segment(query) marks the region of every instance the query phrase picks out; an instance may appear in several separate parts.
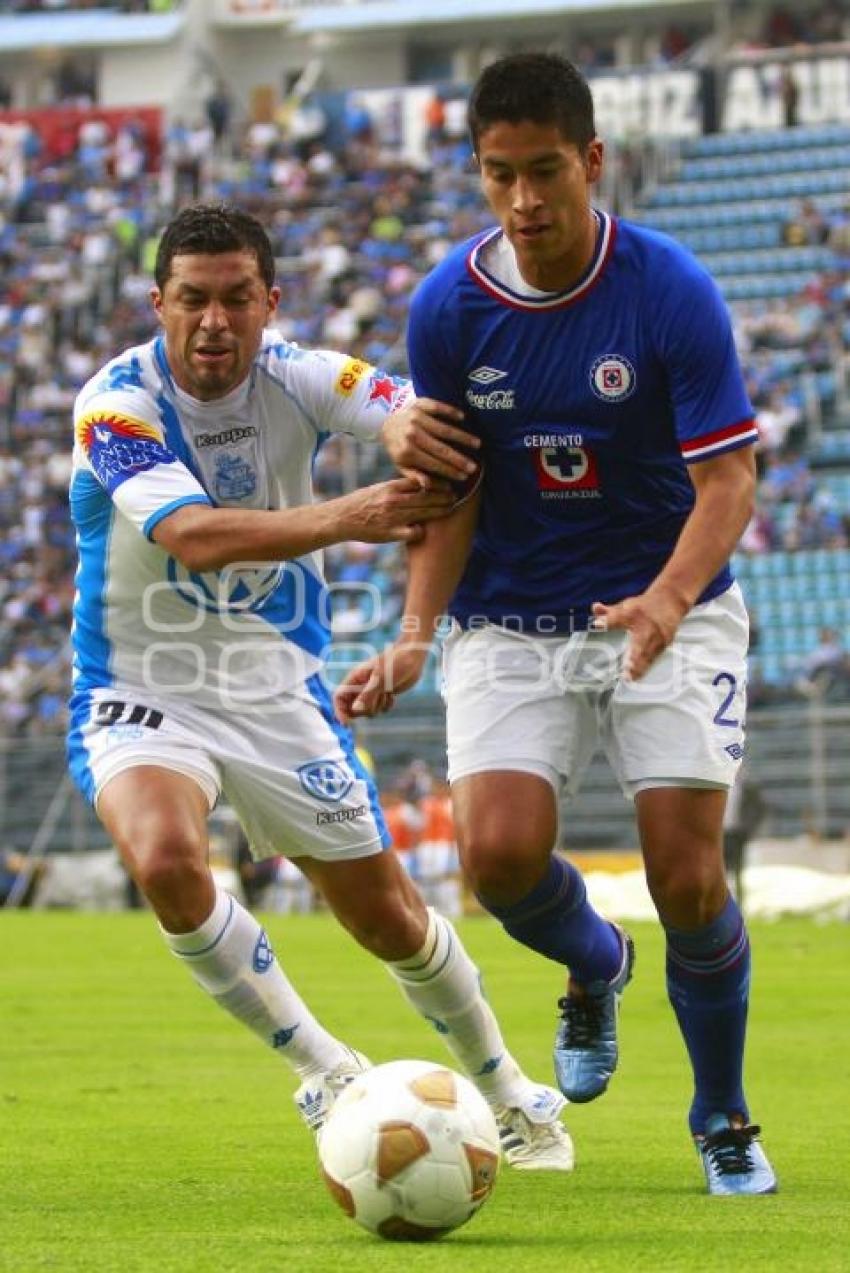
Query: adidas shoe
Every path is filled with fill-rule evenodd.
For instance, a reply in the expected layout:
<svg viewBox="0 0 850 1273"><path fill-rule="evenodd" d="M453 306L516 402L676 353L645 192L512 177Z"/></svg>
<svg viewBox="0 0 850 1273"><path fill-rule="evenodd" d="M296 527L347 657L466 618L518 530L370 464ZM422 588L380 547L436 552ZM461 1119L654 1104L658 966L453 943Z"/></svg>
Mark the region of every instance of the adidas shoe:
<svg viewBox="0 0 850 1273"><path fill-rule="evenodd" d="M495 1106L493 1112L498 1125L502 1152L509 1165L521 1170L538 1170L571 1171L574 1165L574 1151L571 1138L558 1117L566 1102L554 1089L542 1086L532 1086L526 1100L518 1107Z"/></svg>
<svg viewBox="0 0 850 1273"><path fill-rule="evenodd" d="M307 1126L318 1138L336 1098L345 1087L362 1073L371 1068L371 1062L359 1052L346 1048L347 1057L332 1070L314 1074L305 1079L295 1093L293 1098L300 1114Z"/></svg>
<svg viewBox="0 0 850 1273"><path fill-rule="evenodd" d="M571 981L566 996L557 1001L562 1013L562 1020L557 1032L554 1050L555 1075L561 1090L570 1102L581 1103L595 1099L605 1091L618 1063L617 1022L619 1005L623 990L631 978L635 959L633 942L625 932L618 928L623 947L621 967L611 982L599 981L580 987Z"/></svg>
<svg viewBox="0 0 850 1273"><path fill-rule="evenodd" d="M760 1129L757 1125L734 1125L726 1114L713 1114L707 1119L705 1135L695 1137L696 1148L702 1162L709 1194L717 1196L758 1195L777 1193L778 1188L776 1176L758 1140Z"/></svg>

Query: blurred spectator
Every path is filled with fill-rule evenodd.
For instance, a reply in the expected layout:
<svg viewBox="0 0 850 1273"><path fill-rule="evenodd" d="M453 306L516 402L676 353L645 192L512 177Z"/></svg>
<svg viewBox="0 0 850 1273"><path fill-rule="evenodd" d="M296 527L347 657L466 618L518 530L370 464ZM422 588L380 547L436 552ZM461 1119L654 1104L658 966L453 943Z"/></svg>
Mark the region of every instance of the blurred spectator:
<svg viewBox="0 0 850 1273"><path fill-rule="evenodd" d="M811 197L802 200L793 218L784 227L783 236L785 243L790 246L819 245L825 243L829 234L829 223L825 213Z"/></svg>
<svg viewBox="0 0 850 1273"><path fill-rule="evenodd" d="M782 69L780 81L780 92L783 110L783 122L785 127L792 128L797 125L798 119L799 88L793 68L786 64Z"/></svg>
<svg viewBox="0 0 850 1273"><path fill-rule="evenodd" d="M806 37L806 30L802 18L784 6L776 6L770 12L766 20L764 28L764 43L769 47L790 47L805 41Z"/></svg>
<svg viewBox="0 0 850 1273"><path fill-rule="evenodd" d="M841 42L847 38L847 11L845 5L836 0L826 0L812 15L809 28L810 37L813 42Z"/></svg>
<svg viewBox="0 0 850 1273"><path fill-rule="evenodd" d="M207 120L212 133L213 143L216 149L221 152L230 138L230 130L233 107L232 100L226 85L222 79L218 79L204 105Z"/></svg>
<svg viewBox="0 0 850 1273"><path fill-rule="evenodd" d="M669 23L661 35L659 50L660 58L667 63L672 63L678 61L689 50L693 43L692 39L684 29L675 23Z"/></svg>
<svg viewBox="0 0 850 1273"><path fill-rule="evenodd" d="M818 644L803 661L801 667L801 676L797 684L798 690L806 697L823 696L832 689L837 687L846 688L850 664L839 633L833 627L823 626L819 632Z"/></svg>

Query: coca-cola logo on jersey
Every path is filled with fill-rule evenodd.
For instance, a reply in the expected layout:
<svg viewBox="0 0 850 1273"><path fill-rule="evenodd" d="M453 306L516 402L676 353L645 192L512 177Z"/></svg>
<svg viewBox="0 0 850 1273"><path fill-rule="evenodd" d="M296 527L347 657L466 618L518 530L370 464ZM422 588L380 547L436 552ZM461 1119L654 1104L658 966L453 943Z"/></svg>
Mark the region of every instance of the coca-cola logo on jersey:
<svg viewBox="0 0 850 1273"><path fill-rule="evenodd" d="M480 392L467 388L465 395L467 402L472 406L481 410L513 410L516 406L514 389L499 389L486 392Z"/></svg>

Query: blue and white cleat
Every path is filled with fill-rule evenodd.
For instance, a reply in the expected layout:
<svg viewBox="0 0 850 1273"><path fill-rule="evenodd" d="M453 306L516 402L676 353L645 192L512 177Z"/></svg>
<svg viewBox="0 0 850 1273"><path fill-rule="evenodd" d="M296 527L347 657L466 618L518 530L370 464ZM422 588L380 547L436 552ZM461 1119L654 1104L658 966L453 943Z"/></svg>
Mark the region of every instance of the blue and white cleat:
<svg viewBox="0 0 850 1273"><path fill-rule="evenodd" d="M348 1057L332 1070L315 1074L304 1080L292 1097L303 1120L318 1139L336 1098L346 1086L361 1074L372 1067L368 1058L353 1049L347 1049Z"/></svg>
<svg viewBox="0 0 850 1273"><path fill-rule="evenodd" d="M695 1136L695 1144L703 1165L709 1194L717 1196L739 1196L772 1194L778 1192L778 1183L774 1172L759 1142L760 1127L753 1125L735 1125L726 1114L713 1114L707 1119L705 1135Z"/></svg>
<svg viewBox="0 0 850 1273"><path fill-rule="evenodd" d="M618 928L623 948L621 967L613 980L592 982L585 986L569 983L567 995L557 1002L562 1014L562 1021L557 1032L554 1050L555 1073L560 1090L573 1103L583 1103L593 1100L605 1091L616 1068L618 1059L617 1024L619 1005L624 988L631 978L635 958L633 942L627 934Z"/></svg>

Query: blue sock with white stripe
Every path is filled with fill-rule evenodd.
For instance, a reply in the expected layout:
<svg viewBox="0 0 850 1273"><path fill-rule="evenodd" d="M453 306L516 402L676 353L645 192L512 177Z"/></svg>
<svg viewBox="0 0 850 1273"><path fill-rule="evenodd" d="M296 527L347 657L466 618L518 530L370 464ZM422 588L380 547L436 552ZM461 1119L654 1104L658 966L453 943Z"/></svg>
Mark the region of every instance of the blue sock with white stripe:
<svg viewBox="0 0 850 1273"><path fill-rule="evenodd" d="M611 981L620 970L623 959L622 939L612 925L595 911L587 899L586 885L579 871L557 854L552 854L547 870L542 879L524 898L510 906L495 906L480 897L483 906L499 920L509 935L522 944L569 969L574 980L582 985L602 980Z"/></svg>
<svg viewBox="0 0 850 1273"><path fill-rule="evenodd" d="M302 1078L333 1068L350 1057L348 1049L319 1024L283 973L264 931L253 916L230 895L217 888L213 911L200 927L190 933L174 934L161 930L172 952L185 963L198 983L226 1010L250 1028L281 1055Z"/></svg>
<svg viewBox="0 0 850 1273"><path fill-rule="evenodd" d="M749 1116L743 1089L743 1062L751 965L749 940L743 917L734 899L730 897L715 920L698 930L686 931L665 927L667 942L667 989L693 1066L695 1090L689 1118L692 1134L704 1133L706 1117L712 1113L738 1113L748 1120Z"/></svg>
<svg viewBox="0 0 850 1273"><path fill-rule="evenodd" d="M483 994L480 975L451 924L441 915L429 907L429 923L423 948L409 959L388 963L387 967L411 1004L437 1031L445 1043L486 1098L497 1104L511 1106L518 1105L530 1084L507 1049L495 1016Z"/></svg>

